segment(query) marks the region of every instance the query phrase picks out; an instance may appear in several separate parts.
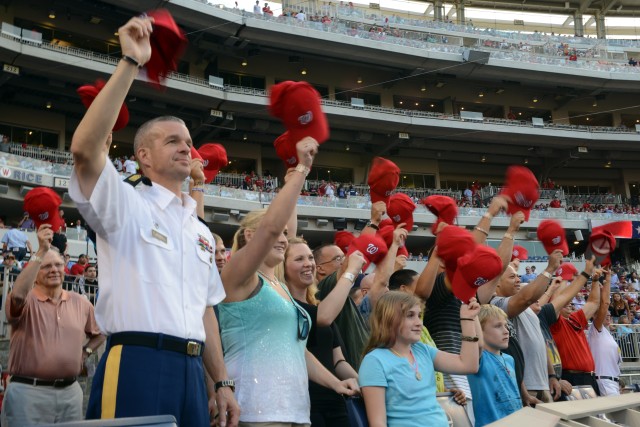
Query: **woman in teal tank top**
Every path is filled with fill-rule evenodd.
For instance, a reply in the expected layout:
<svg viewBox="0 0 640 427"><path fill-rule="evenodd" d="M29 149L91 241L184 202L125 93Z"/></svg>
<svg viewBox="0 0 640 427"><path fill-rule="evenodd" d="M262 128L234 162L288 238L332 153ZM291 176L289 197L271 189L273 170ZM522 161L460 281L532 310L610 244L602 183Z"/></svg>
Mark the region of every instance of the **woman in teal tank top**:
<svg viewBox="0 0 640 427"><path fill-rule="evenodd" d="M284 186L267 210L252 212L245 217L235 235L231 258L223 268L221 276L227 297L219 306L221 333L225 362L229 378L236 382L236 398L241 407L240 426L244 423L277 423L310 425L308 383L309 379L343 394L353 394L358 384L339 380L324 368L305 348L310 326L309 316L293 299L284 285L275 278L275 267L282 263L287 245L287 222L295 210L296 202L317 149L317 143L312 138L305 138L296 144L299 166L287 172Z"/></svg>

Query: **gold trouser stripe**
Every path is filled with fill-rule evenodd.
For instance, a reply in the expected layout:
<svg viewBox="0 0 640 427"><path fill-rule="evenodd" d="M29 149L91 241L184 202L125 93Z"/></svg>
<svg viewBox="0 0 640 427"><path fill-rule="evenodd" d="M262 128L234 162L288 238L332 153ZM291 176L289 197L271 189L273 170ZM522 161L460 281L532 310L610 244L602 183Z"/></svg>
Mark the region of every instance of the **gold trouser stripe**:
<svg viewBox="0 0 640 427"><path fill-rule="evenodd" d="M101 419L110 419L115 418L116 402L120 364L123 346L122 345L118 345L111 348L108 355L105 368L103 384L101 410Z"/></svg>

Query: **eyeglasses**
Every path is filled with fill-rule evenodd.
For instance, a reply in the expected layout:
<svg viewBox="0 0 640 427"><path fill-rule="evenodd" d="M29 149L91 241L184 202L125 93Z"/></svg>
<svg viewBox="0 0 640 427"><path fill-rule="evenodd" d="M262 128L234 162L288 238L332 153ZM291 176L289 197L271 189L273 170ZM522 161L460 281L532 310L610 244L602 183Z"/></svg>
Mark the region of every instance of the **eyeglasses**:
<svg viewBox="0 0 640 427"><path fill-rule="evenodd" d="M316 265L323 265L328 263L335 262L342 263L345 259L346 257L343 255L338 255L329 260L318 264Z"/></svg>

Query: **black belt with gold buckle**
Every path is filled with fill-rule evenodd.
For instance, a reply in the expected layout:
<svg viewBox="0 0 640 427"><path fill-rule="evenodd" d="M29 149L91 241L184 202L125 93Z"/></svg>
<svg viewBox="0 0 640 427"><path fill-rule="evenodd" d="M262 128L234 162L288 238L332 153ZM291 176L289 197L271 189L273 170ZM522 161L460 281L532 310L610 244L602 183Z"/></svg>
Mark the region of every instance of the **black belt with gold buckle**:
<svg viewBox="0 0 640 427"><path fill-rule="evenodd" d="M204 343L196 340L190 340L164 334L141 332L121 332L110 335L108 342L110 346L120 345L139 346L154 348L161 350L165 350L172 351L194 357L198 357L202 356L204 348Z"/></svg>

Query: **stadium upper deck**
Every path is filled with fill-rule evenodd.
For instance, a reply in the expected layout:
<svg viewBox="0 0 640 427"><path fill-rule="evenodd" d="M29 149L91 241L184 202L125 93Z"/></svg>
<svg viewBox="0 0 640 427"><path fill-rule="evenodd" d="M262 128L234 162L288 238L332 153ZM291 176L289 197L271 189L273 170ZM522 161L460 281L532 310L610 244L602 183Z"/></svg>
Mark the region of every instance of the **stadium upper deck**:
<svg viewBox="0 0 640 427"><path fill-rule="evenodd" d="M133 129L148 118L172 112L187 120L196 144L214 140L226 145L231 158L260 172L267 169L278 175L283 169L271 146L283 128L266 114L266 92L273 83L287 79L304 79L315 85L323 96L332 131L331 140L323 145L319 161L320 179L342 174L341 181L363 182L371 156L380 154L392 157L408 175L421 175L435 185L475 181L501 183L506 164L525 163L542 178L551 177L560 185L598 186L631 196L634 183L640 182L638 138L635 127L640 120L637 96L640 92L639 67L630 67L625 61L639 49L636 43L616 43L570 37L530 36L531 51L517 50L523 34L507 42L508 48L483 46L486 41L500 42L502 33L461 30L464 26L432 24L408 30L400 36L370 36L368 19L351 16L349 22L337 10L330 27L316 22L299 23L283 19L269 20L192 0L176 0L166 4L187 33L191 43L177 74L168 80L167 90L159 93L141 82L135 85L127 102L132 113L131 126L115 135L114 154L130 154ZM1 16L7 30L0 39L0 58L6 65L0 81L2 133L9 133L14 141L65 147L83 111L74 89L107 73L120 56L114 32L129 16L158 5L154 2L111 1L107 2L57 1L54 6L41 0L28 5L11 0ZM577 55L576 61L544 52L544 47L566 42L572 49L584 41L600 59ZM462 59L465 49L491 53L487 65ZM353 36L341 31L357 20L364 27ZM209 80L209 75L222 78L222 87ZM543 126L533 125L532 118L542 118Z"/></svg>

